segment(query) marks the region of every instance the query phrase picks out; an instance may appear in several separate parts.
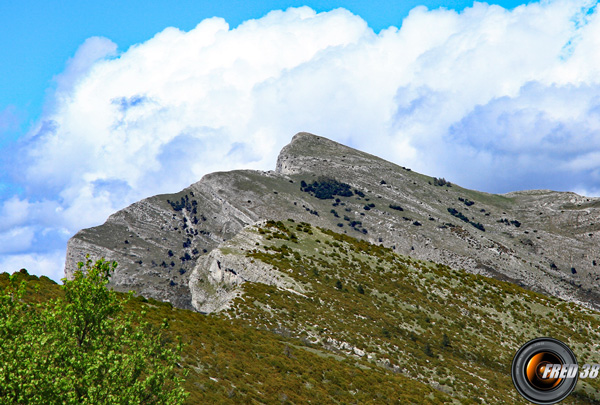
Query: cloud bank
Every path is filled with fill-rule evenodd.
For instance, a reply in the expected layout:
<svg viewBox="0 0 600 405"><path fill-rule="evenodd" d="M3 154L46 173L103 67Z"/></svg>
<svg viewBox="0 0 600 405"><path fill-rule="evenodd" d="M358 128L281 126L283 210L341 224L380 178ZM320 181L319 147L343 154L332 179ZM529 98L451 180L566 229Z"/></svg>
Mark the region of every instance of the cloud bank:
<svg viewBox="0 0 600 405"><path fill-rule="evenodd" d="M242 168L273 169L277 153L297 131L309 131L342 142L427 174L441 176L467 187L498 193L527 188L548 188L600 194L600 16L595 3L584 1L551 1L520 6L510 11L478 2L461 12L415 8L403 22L375 34L362 18L342 9L318 14L306 7L277 11L232 29L220 18L206 19L188 33L171 27L119 54L116 45L106 38L91 38L84 42L56 81L56 89L36 127L12 151L0 207L0 270L13 271L23 266L57 280L61 278L66 240L81 228L100 224L113 212L141 198L160 193L177 191L212 171Z"/></svg>

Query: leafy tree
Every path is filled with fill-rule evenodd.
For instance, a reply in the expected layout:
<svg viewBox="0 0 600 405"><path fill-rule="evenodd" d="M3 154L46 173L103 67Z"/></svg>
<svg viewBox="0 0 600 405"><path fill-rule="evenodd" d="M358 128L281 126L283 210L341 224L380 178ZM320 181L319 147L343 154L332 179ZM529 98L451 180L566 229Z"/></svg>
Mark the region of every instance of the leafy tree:
<svg viewBox="0 0 600 405"><path fill-rule="evenodd" d="M25 301L26 282L18 283L18 273L13 274L8 285L0 294L0 404L182 404L187 395L181 386L183 380L173 372L181 353L181 344L171 347L167 345L162 331L151 330L148 324L138 314L124 313L123 304L115 292L106 288L110 276L117 264L99 260L92 264L88 257L86 263L79 263L73 280L63 279L63 297L36 304ZM169 327L165 321L162 329Z"/></svg>

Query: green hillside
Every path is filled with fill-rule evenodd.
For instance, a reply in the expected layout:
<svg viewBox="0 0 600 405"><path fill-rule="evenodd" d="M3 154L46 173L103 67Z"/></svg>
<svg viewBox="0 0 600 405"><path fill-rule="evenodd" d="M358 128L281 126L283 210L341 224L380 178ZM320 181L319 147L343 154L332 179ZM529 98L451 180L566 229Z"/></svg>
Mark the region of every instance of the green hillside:
<svg viewBox="0 0 600 405"><path fill-rule="evenodd" d="M579 363L600 363L598 351L600 317L597 312L526 290L512 284L451 269L446 266L417 260L395 254L392 250L302 223L271 221L256 231L264 236L265 243L250 252L237 252L268 263L304 284L310 293L304 296L261 284L244 283L244 294L227 313L231 317L244 320L255 327L272 330L284 335L295 337L309 346L328 348L339 355L365 359L374 365L428 384L464 403L482 403L521 402L510 379L510 364L517 349L525 342L536 337L549 336L565 341L579 357ZM600 398L598 380L580 381L570 400L587 403Z"/></svg>
<svg viewBox="0 0 600 405"><path fill-rule="evenodd" d="M246 246L226 252L271 265L304 285L306 293L301 294L258 283L243 283L243 295L235 299L227 311L211 315L173 308L170 304L139 297L128 302L127 309L133 311L147 310L147 321L159 325L167 318L171 342L179 335L186 345L180 367L189 371L185 386L190 393L188 403L415 403L525 403L516 392L510 379L510 365L517 348L531 338L549 336L562 340L574 350L580 364L599 363L600 317L597 312L522 289L515 285L395 254L392 250L307 224L290 221L268 221L265 226L249 228L261 240L250 249ZM27 300L43 301L61 294L61 287L45 277L39 278L22 273L21 277L30 281ZM563 403L600 403L600 380L579 381L576 391ZM0 274L0 287L8 284L8 273Z"/></svg>
<svg viewBox="0 0 600 405"><path fill-rule="evenodd" d="M187 404L215 403L371 403L392 402L432 404L449 401L449 397L424 384L370 365L368 363L307 346L296 339L282 336L271 331L259 330L248 326L245 322L178 309L167 303L138 297L127 304L127 311L147 311L146 320L157 327L167 320L169 325L169 334L165 344L175 344L177 335L186 343L179 369L190 370L184 386L190 394ZM46 277L39 278L22 273L18 279L28 281L26 299L35 302L41 302L63 295L61 287ZM3 272L0 276L0 288L4 288L8 283L9 274Z"/></svg>

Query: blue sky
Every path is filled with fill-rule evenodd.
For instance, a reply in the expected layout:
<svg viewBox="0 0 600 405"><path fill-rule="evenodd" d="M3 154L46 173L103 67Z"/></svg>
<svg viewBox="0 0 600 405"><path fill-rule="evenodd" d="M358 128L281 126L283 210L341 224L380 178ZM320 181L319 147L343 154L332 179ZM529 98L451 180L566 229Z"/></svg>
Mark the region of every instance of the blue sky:
<svg viewBox="0 0 600 405"><path fill-rule="evenodd" d="M166 27L173 26L186 31L192 29L203 19L215 16L223 17L232 28L249 19L260 18L272 10L306 5L319 12L343 7L365 19L371 28L377 32L392 25L400 26L402 20L412 8L422 4L431 9L442 7L460 10L473 4L467 1L378 1L376 5L367 1L181 1L144 1L140 0L120 1L88 1L66 0L51 2L36 0L0 1L0 23L3 28L0 39L4 62L0 62L0 111L5 111L1 128L3 132L0 145L23 134L31 123L39 117L46 94L54 85L52 78L63 71L66 62L86 39L93 36L107 37L117 44L120 50L125 50L134 44L145 41ZM502 1L497 3L506 8L512 8L522 3L517 1Z"/></svg>
<svg viewBox="0 0 600 405"><path fill-rule="evenodd" d="M306 2L272 1L177 2L129 1L0 2L0 151L0 271L14 271L22 267L57 280L62 276L67 239L80 229L101 224L113 212L149 195L178 191L211 171L245 168L273 170L277 153L297 131L310 131L366 151L421 172L448 179L463 186L491 192L546 188L600 196L600 18L595 1L582 0L499 3L388 1L318 1Z"/></svg>

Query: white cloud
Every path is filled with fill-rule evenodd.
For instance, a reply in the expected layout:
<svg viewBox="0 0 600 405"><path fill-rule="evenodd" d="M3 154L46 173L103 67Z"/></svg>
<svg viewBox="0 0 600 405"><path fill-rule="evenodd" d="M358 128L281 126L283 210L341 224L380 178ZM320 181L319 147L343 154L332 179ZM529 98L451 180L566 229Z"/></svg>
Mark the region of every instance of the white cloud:
<svg viewBox="0 0 600 405"><path fill-rule="evenodd" d="M0 232L10 229L16 225L23 224L28 219L29 203L16 197L13 197L5 201L0 212Z"/></svg>
<svg viewBox="0 0 600 405"><path fill-rule="evenodd" d="M29 273L39 276L43 275L59 283L64 276L65 250L57 250L41 254L34 253L6 255L0 256L0 272L13 273L23 268L27 269Z"/></svg>
<svg viewBox="0 0 600 405"><path fill-rule="evenodd" d="M0 233L0 254L16 252L22 252L26 251L30 248L34 238L34 230L30 227L16 227L4 232Z"/></svg>
<svg viewBox="0 0 600 405"><path fill-rule="evenodd" d="M492 183L502 191L532 188L546 188L568 190L598 189L600 162L600 85L558 86L544 86L539 83L528 83L523 86L518 94L513 97L506 96L494 99L484 105L477 106L459 121L451 125L445 136L448 153L469 158L456 163L454 176L467 181L468 171L481 167L490 171L490 175L471 177L470 182L479 182L479 187L486 188Z"/></svg>
<svg viewBox="0 0 600 405"><path fill-rule="evenodd" d="M5 233L33 225L36 239L44 240L53 256L56 248L48 234L63 241L80 228L100 224L111 213L144 196L179 190L211 171L241 168L273 169L277 152L298 131L310 131L346 143L425 173L445 177L465 186L493 191L533 188L600 190L600 127L600 16L589 1L543 1L508 10L478 2L461 13L416 7L400 25L375 34L360 17L341 9L319 14L306 7L272 12L260 19L248 21L233 30L220 18L206 19L188 33L171 27L117 55L115 43L94 37L84 43L58 79L56 93L38 125L26 140L13 169L26 190L24 196L3 201L2 212L16 211L0 224Z"/></svg>
<svg viewBox="0 0 600 405"><path fill-rule="evenodd" d="M74 91L79 79L85 77L98 61L116 55L117 45L108 39L101 37L90 37L79 47L74 57L68 60L65 71L55 78L57 86L55 97L69 97L70 93Z"/></svg>

